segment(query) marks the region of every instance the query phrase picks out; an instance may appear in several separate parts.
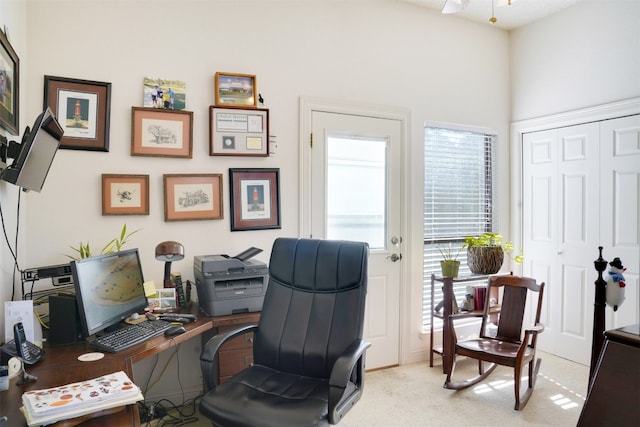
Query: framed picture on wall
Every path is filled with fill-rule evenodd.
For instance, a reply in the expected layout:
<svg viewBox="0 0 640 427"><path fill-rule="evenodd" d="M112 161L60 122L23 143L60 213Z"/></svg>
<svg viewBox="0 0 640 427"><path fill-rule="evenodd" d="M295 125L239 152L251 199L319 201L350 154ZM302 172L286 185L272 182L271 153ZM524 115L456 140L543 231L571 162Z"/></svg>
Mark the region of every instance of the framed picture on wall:
<svg viewBox="0 0 640 427"><path fill-rule="evenodd" d="M154 156L188 158L192 158L192 147L193 113L189 111L183 111L138 107L132 107L132 136L131 155L138 156Z"/></svg>
<svg viewBox="0 0 640 427"><path fill-rule="evenodd" d="M271 169L264 168L248 169L229 168L230 189L231 231L236 231L266 229L281 229L280 216L279 175L279 169L275 168Z"/></svg>
<svg viewBox="0 0 640 427"><path fill-rule="evenodd" d="M165 207L165 221L194 220L223 219L222 190L222 174L163 174Z"/></svg>
<svg viewBox="0 0 640 427"><path fill-rule="evenodd" d="M102 174L102 215L149 215L149 175Z"/></svg>
<svg viewBox="0 0 640 427"><path fill-rule="evenodd" d="M256 75L216 72L215 77L215 105L221 107L255 108L257 104L256 103L257 92L256 87Z"/></svg>
<svg viewBox="0 0 640 427"><path fill-rule="evenodd" d="M111 83L44 75L44 107L50 107L63 129L64 134L60 144L60 148L81 150L109 152L109 140Z"/></svg>
<svg viewBox="0 0 640 427"><path fill-rule="evenodd" d="M223 108L210 106L210 156L268 156L269 152L269 109L251 109Z"/></svg>
<svg viewBox="0 0 640 427"><path fill-rule="evenodd" d="M19 58L4 33L0 30L0 125L14 135L18 135L19 131Z"/></svg>

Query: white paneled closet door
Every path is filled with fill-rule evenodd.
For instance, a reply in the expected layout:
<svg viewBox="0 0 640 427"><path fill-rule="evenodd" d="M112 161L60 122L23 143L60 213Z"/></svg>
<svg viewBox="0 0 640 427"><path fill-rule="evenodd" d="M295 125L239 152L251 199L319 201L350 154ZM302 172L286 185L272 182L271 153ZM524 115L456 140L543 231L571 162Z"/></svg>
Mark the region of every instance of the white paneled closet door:
<svg viewBox="0 0 640 427"><path fill-rule="evenodd" d="M540 336L540 348L544 350L584 364L589 364L593 318L594 287L593 264L587 261L595 259L594 252L598 247L599 195L599 124L592 123L527 134L523 136L524 230L523 244L526 262L523 273L546 283L544 302L543 321L546 326L545 333Z"/></svg>
<svg viewBox="0 0 640 427"><path fill-rule="evenodd" d="M523 245L525 256L524 274L546 282L543 318L546 328L540 337L539 346L543 350L586 365L590 363L592 339L596 272L593 262L598 256L598 246L603 246L605 259L621 258L626 267L626 300L614 314L612 307L607 307L606 330L640 322L640 302L638 265L640 261L640 233L638 220L640 213L640 114L627 117L524 134L522 154L523 192Z"/></svg>
<svg viewBox="0 0 640 427"><path fill-rule="evenodd" d="M638 268L640 261L640 115L626 117L604 121L601 125L601 189L600 206L601 228L600 232L602 245L604 249L603 257L610 261L615 257L619 257L627 269L624 275L626 284L625 291L625 300L619 309L615 312L608 306L606 317L606 328L611 329L640 323L640 284Z"/></svg>

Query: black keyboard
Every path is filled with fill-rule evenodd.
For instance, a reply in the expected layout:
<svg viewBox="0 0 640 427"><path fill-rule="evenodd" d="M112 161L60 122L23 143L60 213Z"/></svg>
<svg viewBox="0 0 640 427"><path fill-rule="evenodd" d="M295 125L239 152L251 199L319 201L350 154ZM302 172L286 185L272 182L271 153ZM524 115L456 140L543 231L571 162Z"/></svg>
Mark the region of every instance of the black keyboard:
<svg viewBox="0 0 640 427"><path fill-rule="evenodd" d="M116 330L103 334L89 343L98 349L111 353L115 353L131 347L164 333L168 328L172 326L171 322L163 320L157 320L153 321L146 321L136 324L130 324Z"/></svg>

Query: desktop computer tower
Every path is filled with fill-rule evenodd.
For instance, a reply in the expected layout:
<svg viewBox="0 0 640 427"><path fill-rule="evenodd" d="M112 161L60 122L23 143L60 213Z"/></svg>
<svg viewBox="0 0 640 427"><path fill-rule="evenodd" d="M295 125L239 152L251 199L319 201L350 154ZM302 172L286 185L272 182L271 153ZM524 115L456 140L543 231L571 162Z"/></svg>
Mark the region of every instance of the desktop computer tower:
<svg viewBox="0 0 640 427"><path fill-rule="evenodd" d="M50 325L48 341L51 345L60 344L66 344L84 341L84 336L81 324L75 295L69 294L49 295L49 319Z"/></svg>

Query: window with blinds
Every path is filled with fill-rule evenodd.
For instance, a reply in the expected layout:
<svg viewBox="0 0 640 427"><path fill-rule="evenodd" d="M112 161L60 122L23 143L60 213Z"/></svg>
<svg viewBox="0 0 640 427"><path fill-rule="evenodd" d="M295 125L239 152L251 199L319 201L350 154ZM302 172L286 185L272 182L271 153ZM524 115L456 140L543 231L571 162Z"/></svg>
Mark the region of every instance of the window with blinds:
<svg viewBox="0 0 640 427"><path fill-rule="evenodd" d="M460 249L457 259L461 262L459 276L470 275L466 261L466 250L461 249L465 236L476 235L494 231L493 226L496 221L494 209L495 203L495 151L496 136L489 133L425 126L424 153L425 170L424 179L424 266L423 297L423 329L429 329L431 320L431 274L440 275L441 248L447 248L451 245L455 253ZM454 287L454 293L457 301L462 301L466 292L466 288L474 282L466 282ZM436 305L442 298L442 290L437 285L434 298Z"/></svg>

